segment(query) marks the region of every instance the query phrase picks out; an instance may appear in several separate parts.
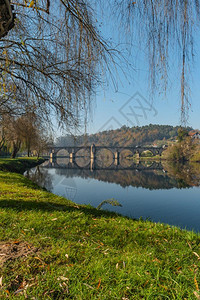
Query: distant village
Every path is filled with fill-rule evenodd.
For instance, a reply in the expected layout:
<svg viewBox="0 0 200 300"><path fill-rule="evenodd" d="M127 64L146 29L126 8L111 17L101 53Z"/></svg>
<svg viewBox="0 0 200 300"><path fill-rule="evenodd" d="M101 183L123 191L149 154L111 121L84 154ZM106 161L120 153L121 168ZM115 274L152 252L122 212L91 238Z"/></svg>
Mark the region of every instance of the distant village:
<svg viewBox="0 0 200 300"><path fill-rule="evenodd" d="M193 139L198 140L200 141L200 131L198 130L193 130L189 131L188 135Z"/></svg>

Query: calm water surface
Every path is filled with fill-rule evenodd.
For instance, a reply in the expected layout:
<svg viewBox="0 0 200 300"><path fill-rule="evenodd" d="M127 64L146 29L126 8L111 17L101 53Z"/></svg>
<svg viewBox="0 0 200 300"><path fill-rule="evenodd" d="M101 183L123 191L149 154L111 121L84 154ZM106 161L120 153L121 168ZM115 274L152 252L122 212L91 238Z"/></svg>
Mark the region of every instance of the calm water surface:
<svg viewBox="0 0 200 300"><path fill-rule="evenodd" d="M70 169L66 168L62 164L62 168L54 167L47 162L41 166L30 170L26 175L31 179L55 194L63 196L79 204L90 204L95 207L99 205L105 200L113 198L122 206L113 206L109 204L104 204L101 208L114 211L132 218L147 218L155 222L162 222L200 232L200 186L199 165L191 170L188 166L170 167L152 170L96 170Z"/></svg>

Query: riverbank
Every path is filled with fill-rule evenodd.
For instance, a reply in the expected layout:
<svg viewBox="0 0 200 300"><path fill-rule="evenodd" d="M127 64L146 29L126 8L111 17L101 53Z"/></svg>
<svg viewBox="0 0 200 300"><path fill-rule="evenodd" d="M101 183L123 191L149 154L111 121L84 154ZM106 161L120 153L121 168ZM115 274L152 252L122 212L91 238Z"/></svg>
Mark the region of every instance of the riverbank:
<svg viewBox="0 0 200 300"><path fill-rule="evenodd" d="M200 276L199 271L200 249L200 235L174 227L141 220L134 220L109 212L98 210L90 206L78 205L62 197L56 196L40 188L22 175L5 171L7 162L4 161L4 172L0 171L0 297L7 299L22 299L26 298L39 299L139 299L199 299ZM37 161L23 160L26 165ZM10 161L8 170L12 172L12 161ZM17 162L13 161L15 172ZM0 159L0 169L2 164Z"/></svg>
<svg viewBox="0 0 200 300"><path fill-rule="evenodd" d="M159 155L155 155L157 156L142 156L139 158L134 157L134 156L126 158L126 159L131 160L132 160L136 163L138 163L140 161L148 161L146 162L151 161L157 161L166 160L165 158Z"/></svg>
<svg viewBox="0 0 200 300"><path fill-rule="evenodd" d="M37 158L29 157L30 158L25 157L27 158L18 158L14 159L4 158L0 158L0 171L7 171L14 172L22 174L29 168L32 168L38 165L43 163L46 160L42 158L35 159Z"/></svg>

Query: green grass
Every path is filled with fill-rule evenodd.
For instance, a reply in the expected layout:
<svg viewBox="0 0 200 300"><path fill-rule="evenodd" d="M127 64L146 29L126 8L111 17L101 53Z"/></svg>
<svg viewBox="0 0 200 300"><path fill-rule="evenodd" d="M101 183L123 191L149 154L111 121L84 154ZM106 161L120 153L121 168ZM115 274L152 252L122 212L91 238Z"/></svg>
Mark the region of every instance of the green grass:
<svg viewBox="0 0 200 300"><path fill-rule="evenodd" d="M18 158L14 159L4 158L0 158L0 171L7 171L16 172L22 174L28 169L26 168L31 168L45 161L41 158L37 159L33 157L28 157L30 158L25 157L27 158Z"/></svg>
<svg viewBox="0 0 200 300"><path fill-rule="evenodd" d="M166 225L140 220L134 220L112 213L98 210L90 206L77 205L72 202L43 190L21 175L16 173L0 172L0 241L21 242L26 242L38 250L29 256L7 261L0 268L0 279L2 276L2 286L0 283L0 298L5 299L121 299L198 299L200 295L198 290L200 286L200 238L198 234Z"/></svg>

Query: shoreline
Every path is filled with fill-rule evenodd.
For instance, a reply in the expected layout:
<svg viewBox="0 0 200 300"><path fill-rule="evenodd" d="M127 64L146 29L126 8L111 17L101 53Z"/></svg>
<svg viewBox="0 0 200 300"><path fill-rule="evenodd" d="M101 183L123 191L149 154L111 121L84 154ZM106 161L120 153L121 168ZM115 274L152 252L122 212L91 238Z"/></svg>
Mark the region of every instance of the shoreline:
<svg viewBox="0 0 200 300"><path fill-rule="evenodd" d="M42 158L37 159L33 157L17 158L13 159L9 158L1 158L0 156L0 171L9 172L17 172L15 173L23 174L26 170L37 166L41 164L46 160Z"/></svg>

